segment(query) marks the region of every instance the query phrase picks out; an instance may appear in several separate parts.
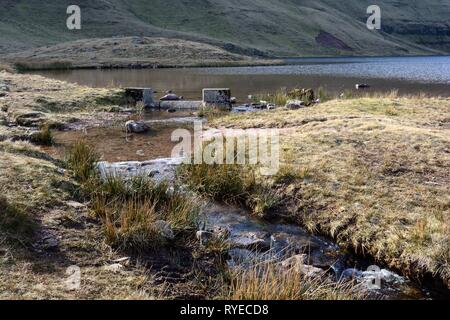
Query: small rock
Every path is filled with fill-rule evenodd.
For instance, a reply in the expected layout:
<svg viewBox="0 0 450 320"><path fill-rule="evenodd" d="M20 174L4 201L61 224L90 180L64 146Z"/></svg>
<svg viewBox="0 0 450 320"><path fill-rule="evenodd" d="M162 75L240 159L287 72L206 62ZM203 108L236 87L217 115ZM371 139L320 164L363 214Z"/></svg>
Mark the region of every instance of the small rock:
<svg viewBox="0 0 450 320"><path fill-rule="evenodd" d="M176 237L175 236L172 228L170 224L167 222L163 220L159 220L155 222L154 221L153 225L159 233L162 236L167 239L172 240Z"/></svg>
<svg viewBox="0 0 450 320"><path fill-rule="evenodd" d="M306 277L313 277L324 274L324 270L321 269L304 263L307 261L307 255L305 254L300 254L291 257L281 262L281 266L286 270L290 270L293 269L297 272L305 276Z"/></svg>
<svg viewBox="0 0 450 320"><path fill-rule="evenodd" d="M53 251L57 249L59 244L59 242L56 238L52 237L48 237L44 239L43 240L43 248L48 251Z"/></svg>
<svg viewBox="0 0 450 320"><path fill-rule="evenodd" d="M244 249L261 251L265 251L270 250L271 246L269 239L265 240L269 236L264 232L247 232L233 239L233 243L236 247Z"/></svg>
<svg viewBox="0 0 450 320"><path fill-rule="evenodd" d="M215 235L211 232L200 230L201 231L197 231L196 235L197 241L198 239L201 245L206 245L214 236Z"/></svg>
<svg viewBox="0 0 450 320"><path fill-rule="evenodd" d="M105 265L103 269L110 272L117 273L123 270L124 268L124 266L119 263L116 263L106 266Z"/></svg>
<svg viewBox="0 0 450 320"><path fill-rule="evenodd" d="M85 207L85 205L81 203L74 201L70 201L66 202L66 205L72 208L76 209L80 209Z"/></svg>
<svg viewBox="0 0 450 320"><path fill-rule="evenodd" d="M161 101L178 101L183 99L183 97L172 93L169 93L160 98Z"/></svg>
<svg viewBox="0 0 450 320"><path fill-rule="evenodd" d="M125 125L127 132L132 133L144 133L149 131L150 129L150 128L146 123L142 121L137 121L131 120L127 122L126 123Z"/></svg>
<svg viewBox="0 0 450 320"><path fill-rule="evenodd" d="M310 265L301 265L298 270L298 272L299 272L306 277L314 277L323 275L325 273L324 270L321 269Z"/></svg>
<svg viewBox="0 0 450 320"><path fill-rule="evenodd" d="M178 111L176 109L172 108L170 109L168 109L167 112L170 113L175 113Z"/></svg>
<svg viewBox="0 0 450 320"><path fill-rule="evenodd" d="M56 171L58 174L64 175L66 172L66 170L62 168L57 168Z"/></svg>
<svg viewBox="0 0 450 320"><path fill-rule="evenodd" d="M113 260L113 262L118 264L119 263L124 265L128 265L130 261L130 257L124 257L117 259Z"/></svg>
<svg viewBox="0 0 450 320"><path fill-rule="evenodd" d="M305 254L300 254L291 257L281 262L281 266L286 269L297 268L299 268L299 266L304 265L307 260L307 255Z"/></svg>
<svg viewBox="0 0 450 320"><path fill-rule="evenodd" d="M341 274L340 278L343 279L358 279L362 277L362 272L359 270L352 268L348 268L350 269L345 269Z"/></svg>
<svg viewBox="0 0 450 320"><path fill-rule="evenodd" d="M213 233L216 238L224 240L230 237L231 233L232 232L228 229L223 227L217 226L213 228Z"/></svg>
<svg viewBox="0 0 450 320"><path fill-rule="evenodd" d="M306 107L305 106L305 103L303 101L299 100L288 100L286 104L286 108L293 110L294 110Z"/></svg>
<svg viewBox="0 0 450 320"><path fill-rule="evenodd" d="M9 92L10 90L9 86L3 83L0 83L0 91L4 91Z"/></svg>
<svg viewBox="0 0 450 320"><path fill-rule="evenodd" d="M136 155L141 156L145 156L145 154L144 150L137 150L136 153Z"/></svg>

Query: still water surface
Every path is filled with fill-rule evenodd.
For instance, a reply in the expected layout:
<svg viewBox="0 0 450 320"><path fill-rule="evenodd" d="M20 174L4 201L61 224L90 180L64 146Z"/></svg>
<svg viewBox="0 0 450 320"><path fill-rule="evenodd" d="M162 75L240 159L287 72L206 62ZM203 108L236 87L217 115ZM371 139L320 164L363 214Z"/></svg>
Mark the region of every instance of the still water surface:
<svg viewBox="0 0 450 320"><path fill-rule="evenodd" d="M226 87L232 89L232 95L242 102L247 100L248 95L274 92L282 88L307 87L316 89L321 87L331 94L335 95L345 91L356 91L355 84L360 83L366 83L372 85L368 92L389 92L396 89L401 94L414 94L425 93L431 95L450 96L450 55L439 57L390 57L344 58L316 58L286 59L288 65L278 66L254 67L202 68L167 69L146 69L132 70L128 69L108 70L39 71L39 74L58 79L95 87L150 87L158 91L157 98L169 89L188 99L200 99L202 88Z"/></svg>

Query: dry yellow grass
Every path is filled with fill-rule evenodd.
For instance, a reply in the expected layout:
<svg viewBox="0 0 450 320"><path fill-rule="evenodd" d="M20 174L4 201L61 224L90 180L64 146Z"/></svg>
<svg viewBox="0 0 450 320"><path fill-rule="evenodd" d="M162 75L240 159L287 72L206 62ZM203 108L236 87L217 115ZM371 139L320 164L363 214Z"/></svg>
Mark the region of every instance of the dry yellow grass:
<svg viewBox="0 0 450 320"><path fill-rule="evenodd" d="M290 128L281 132L283 166L280 174L272 180L272 187L285 198L285 211L296 221L312 231L329 235L342 245L351 247L361 254L367 254L413 277L429 273L449 284L450 276L449 254L450 250L449 232L450 206L450 99L418 97L398 97L392 96L332 101L309 108L296 111L279 110L254 114L232 115L214 120L213 125L238 128L265 127Z"/></svg>
<svg viewBox="0 0 450 320"><path fill-rule="evenodd" d="M92 222L86 208L74 208L68 205L68 201L73 200L73 192L77 190L77 184L67 175L58 173L58 163L50 158L38 147L26 142L2 141L0 145L0 283L0 299L163 299L151 284L152 276L146 268L138 265L126 266L119 272L106 271L103 267L112 264L114 260L124 256L112 250L104 243L100 226ZM77 290L69 290L66 284L68 277L66 270L71 264L81 267L81 287ZM54 239L58 242L57 249L46 249L47 239ZM33 228L33 234L29 234L29 225ZM5 218L5 213L11 216Z"/></svg>
<svg viewBox="0 0 450 320"><path fill-rule="evenodd" d="M360 300L365 299L367 295L362 288L351 283L336 282L323 275L309 275L301 271L301 265L296 265L286 268L281 265L283 259L270 252L260 259L255 259L249 266L237 267L231 270L229 274L230 286L225 286L223 295L225 299L238 300L349 300Z"/></svg>

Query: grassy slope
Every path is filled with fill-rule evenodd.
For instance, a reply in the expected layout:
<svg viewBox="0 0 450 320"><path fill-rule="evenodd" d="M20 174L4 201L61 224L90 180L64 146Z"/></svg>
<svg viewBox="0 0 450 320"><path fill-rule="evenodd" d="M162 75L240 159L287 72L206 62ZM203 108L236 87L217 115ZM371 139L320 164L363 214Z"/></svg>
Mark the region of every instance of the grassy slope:
<svg viewBox="0 0 450 320"><path fill-rule="evenodd" d="M143 267L130 266L119 272L110 272L103 268L122 256L103 243L102 230L89 213L86 206L75 208L68 202L73 199L73 191L77 189L76 183L67 175L57 173L58 163L52 160L39 148L26 142L2 141L0 145L0 189L2 196L10 206L20 208L23 212L14 229L9 227L5 230L0 223L1 234L0 239L0 299L153 299L152 293L155 286L151 286L151 277ZM72 265L78 265L82 271L82 284L79 290L73 291L67 289L65 282L67 278L66 269ZM25 237L20 230L27 219L32 221L33 235ZM56 242L58 247L52 247L51 242ZM5 213L0 206L1 215Z"/></svg>
<svg viewBox="0 0 450 320"><path fill-rule="evenodd" d="M291 128L282 132L283 156L284 164L279 177L272 182L272 186L285 201L287 215L312 231L317 231L333 237L341 244L350 246L362 253L368 253L383 262L413 275L423 272L435 274L450 286L449 252L450 182L448 174L450 142L449 137L450 101L445 99L413 97L409 98L398 98L394 96L330 101L317 106L296 111L278 110L267 113L233 115L215 120L212 126L236 128Z"/></svg>
<svg viewBox="0 0 450 320"><path fill-rule="evenodd" d="M271 1L267 0L248 1L236 0L196 0L187 2L179 0L159 0L147 1L139 0L123 1L119 0L90 2L84 0L80 4L82 9L83 27L81 31L68 31L65 27L65 10L70 1L64 0L57 3L43 3L37 0L17 1L6 0L0 15L0 23L1 37L0 46L3 50L22 49L85 38L131 35L178 37L223 45L232 43L244 47L252 47L278 54L294 55L349 54L413 54L439 52L422 47L420 43L448 52L448 34L449 26L446 22L449 5L439 0L426 1L386 0L381 2L384 32L371 32L365 27L366 7L372 3L368 0L339 2L331 0L314 1L308 0ZM328 32L348 45L353 50L344 50L316 44L316 36L322 31ZM228 48L235 49L228 44Z"/></svg>

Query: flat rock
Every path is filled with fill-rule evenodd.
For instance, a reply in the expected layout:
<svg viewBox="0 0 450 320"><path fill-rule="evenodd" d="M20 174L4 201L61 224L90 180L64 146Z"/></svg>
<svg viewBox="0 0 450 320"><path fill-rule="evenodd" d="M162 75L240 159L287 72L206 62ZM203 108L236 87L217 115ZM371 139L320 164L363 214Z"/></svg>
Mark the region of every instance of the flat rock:
<svg viewBox="0 0 450 320"><path fill-rule="evenodd" d="M103 270L108 271L114 273L118 273L122 271L124 268L125 267L121 264L117 263L113 264L107 266L104 266Z"/></svg>

